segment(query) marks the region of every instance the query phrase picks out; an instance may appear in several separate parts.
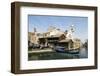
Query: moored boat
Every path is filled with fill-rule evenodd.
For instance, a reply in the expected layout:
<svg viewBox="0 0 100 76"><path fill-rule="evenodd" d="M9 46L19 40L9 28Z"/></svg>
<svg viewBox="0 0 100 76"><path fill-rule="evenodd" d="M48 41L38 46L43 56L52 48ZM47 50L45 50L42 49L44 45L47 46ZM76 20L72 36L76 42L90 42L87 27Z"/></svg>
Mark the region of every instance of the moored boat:
<svg viewBox="0 0 100 76"><path fill-rule="evenodd" d="M70 49L66 49L65 47L57 46L54 48L52 49L55 50L57 52L64 53L77 54L79 53L79 50L77 49L72 49L74 48Z"/></svg>

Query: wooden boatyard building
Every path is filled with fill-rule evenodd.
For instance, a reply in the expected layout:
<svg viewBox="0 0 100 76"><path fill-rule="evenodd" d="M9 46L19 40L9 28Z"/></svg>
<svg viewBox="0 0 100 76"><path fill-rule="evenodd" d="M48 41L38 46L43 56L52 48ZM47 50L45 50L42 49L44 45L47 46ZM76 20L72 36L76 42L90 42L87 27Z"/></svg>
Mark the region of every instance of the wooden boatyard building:
<svg viewBox="0 0 100 76"><path fill-rule="evenodd" d="M64 39L64 36L55 36L53 37L49 37L43 38L39 38L39 44L41 44L45 46L52 46L50 47L55 46L60 46L64 47L69 50L70 49L76 49L80 48L80 40L78 39L73 39L75 40L69 39Z"/></svg>
<svg viewBox="0 0 100 76"><path fill-rule="evenodd" d="M66 48L67 49L76 49L81 47L81 43L80 39L76 38L73 38L72 35L72 30L71 32L72 28L71 29L68 33L68 31L64 32L63 32L59 29L54 28L48 31L49 32L44 33L40 34L42 33L32 32L34 33L30 32L29 31L28 38L28 39L31 43L36 44L42 45L48 47L61 46Z"/></svg>

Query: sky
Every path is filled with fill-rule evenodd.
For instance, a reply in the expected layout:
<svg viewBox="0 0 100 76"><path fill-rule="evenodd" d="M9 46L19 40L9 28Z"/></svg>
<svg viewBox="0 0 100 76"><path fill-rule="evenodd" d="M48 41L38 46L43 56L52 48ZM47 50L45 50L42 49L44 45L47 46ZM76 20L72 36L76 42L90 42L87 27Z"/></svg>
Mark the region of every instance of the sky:
<svg viewBox="0 0 100 76"><path fill-rule="evenodd" d="M70 26L73 25L74 25L75 31L73 34L74 37L80 38L83 43L87 38L88 40L88 17L81 17L77 16L79 17L75 16L52 16L48 15L50 16L44 15L28 15L28 30L29 32L33 32L35 27L38 33L39 32L40 33L47 32L48 27L51 26L56 26L54 27L58 28L63 31L68 30L69 30Z"/></svg>

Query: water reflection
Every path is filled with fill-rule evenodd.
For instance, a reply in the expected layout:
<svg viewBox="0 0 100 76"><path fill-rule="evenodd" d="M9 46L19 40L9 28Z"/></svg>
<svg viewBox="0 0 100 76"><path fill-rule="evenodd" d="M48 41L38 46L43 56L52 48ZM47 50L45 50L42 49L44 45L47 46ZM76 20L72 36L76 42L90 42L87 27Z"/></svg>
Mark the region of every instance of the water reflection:
<svg viewBox="0 0 100 76"><path fill-rule="evenodd" d="M88 58L88 50L86 48L82 48L78 51L80 52L77 54L64 53L54 52L43 53L33 54L35 53L29 54L29 60L49 60L62 59L75 59L84 58Z"/></svg>
<svg viewBox="0 0 100 76"><path fill-rule="evenodd" d="M88 58L88 49L86 48L82 48L79 53L79 58Z"/></svg>

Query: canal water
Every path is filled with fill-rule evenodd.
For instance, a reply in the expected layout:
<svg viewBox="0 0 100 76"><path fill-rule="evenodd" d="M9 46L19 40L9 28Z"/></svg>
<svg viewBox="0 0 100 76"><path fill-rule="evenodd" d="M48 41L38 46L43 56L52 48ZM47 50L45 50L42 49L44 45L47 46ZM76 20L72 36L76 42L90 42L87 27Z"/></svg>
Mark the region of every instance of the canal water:
<svg viewBox="0 0 100 76"><path fill-rule="evenodd" d="M88 58L88 49L84 48L82 48L78 51L80 52L76 54L74 53L65 53L53 52L41 53L35 54L37 53L28 54L28 60L49 60L62 59L77 59L84 58Z"/></svg>

